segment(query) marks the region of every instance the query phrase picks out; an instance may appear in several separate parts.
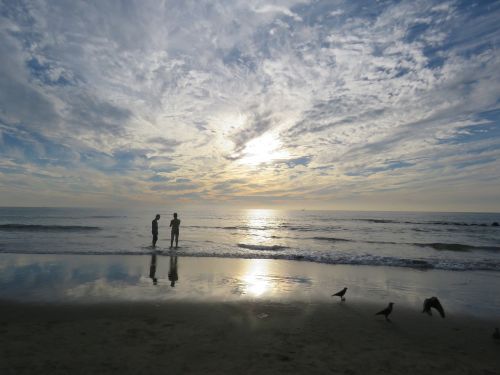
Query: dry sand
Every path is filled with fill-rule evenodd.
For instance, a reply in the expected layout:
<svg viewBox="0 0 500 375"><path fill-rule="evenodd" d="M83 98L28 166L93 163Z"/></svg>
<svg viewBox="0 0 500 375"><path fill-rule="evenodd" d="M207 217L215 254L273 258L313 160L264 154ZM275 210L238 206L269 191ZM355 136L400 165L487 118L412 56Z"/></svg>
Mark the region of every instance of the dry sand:
<svg viewBox="0 0 500 375"><path fill-rule="evenodd" d="M41 374L308 374L500 374L500 343L491 338L495 323L473 318L450 316L444 319L436 315L432 317L395 305L391 324L384 321L384 317L372 315L384 307L385 303L375 305L332 302L319 304L254 302L206 303L172 302L159 304L145 303L79 304L81 305L0 303L0 375Z"/></svg>

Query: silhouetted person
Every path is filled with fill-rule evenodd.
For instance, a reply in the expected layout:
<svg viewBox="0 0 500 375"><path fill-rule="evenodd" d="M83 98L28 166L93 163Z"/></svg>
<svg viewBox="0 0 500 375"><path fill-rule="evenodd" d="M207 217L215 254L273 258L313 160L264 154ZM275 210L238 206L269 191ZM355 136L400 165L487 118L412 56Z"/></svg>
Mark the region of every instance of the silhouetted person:
<svg viewBox="0 0 500 375"><path fill-rule="evenodd" d="M160 219L160 215L158 213L155 218L152 222L152 236L153 234L152 246L153 248L156 247L156 243L158 239L158 220Z"/></svg>
<svg viewBox="0 0 500 375"><path fill-rule="evenodd" d="M345 295L348 288L346 287L344 288L340 291L332 295L333 296L339 296L341 299L341 301L345 301L347 299L343 296Z"/></svg>
<svg viewBox="0 0 500 375"><path fill-rule="evenodd" d="M157 285L156 271L157 263L157 255L153 253L152 256L150 266L150 271L149 276L152 280L154 285Z"/></svg>
<svg viewBox="0 0 500 375"><path fill-rule="evenodd" d="M433 308L437 310L440 314L442 318L445 318L445 313L443 308L440 302L437 297L432 297L424 300L423 309L422 313L426 313L432 316L432 313L431 308Z"/></svg>
<svg viewBox="0 0 500 375"><path fill-rule="evenodd" d="M171 243L170 248L172 248L174 239L175 237L175 243L176 243L175 247L177 248L178 246L179 232L180 222L181 222L177 217L177 213L173 213L174 219L172 219L170 223L171 231Z"/></svg>
<svg viewBox="0 0 500 375"><path fill-rule="evenodd" d="M170 265L168 274L168 278L171 282L171 287L175 287L175 283L178 279L177 259L177 256L170 256Z"/></svg>
<svg viewBox="0 0 500 375"><path fill-rule="evenodd" d="M394 303L390 302L388 306L388 307L381 311L375 314L376 315L384 315L386 320L390 322L390 319L388 317L391 313L392 312Z"/></svg>

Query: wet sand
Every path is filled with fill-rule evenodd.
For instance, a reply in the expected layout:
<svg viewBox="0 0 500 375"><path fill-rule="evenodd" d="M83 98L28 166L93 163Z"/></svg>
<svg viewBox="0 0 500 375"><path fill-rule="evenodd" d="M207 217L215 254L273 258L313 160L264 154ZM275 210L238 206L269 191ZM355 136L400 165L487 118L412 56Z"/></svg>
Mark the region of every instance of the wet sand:
<svg viewBox="0 0 500 375"><path fill-rule="evenodd" d="M27 255L1 254L0 259L0 375L37 374L270 374L498 374L500 366L500 344L491 337L495 326L499 326L498 274L485 272L455 272L378 267L327 265L302 262L253 259L179 258L174 263L172 255L120 256ZM439 297L448 315L444 320L436 314L432 318L421 313L423 299L435 295ZM396 303L391 323L373 314L385 307L390 300ZM348 285L347 302L342 302L330 295ZM175 287L170 286L175 273Z"/></svg>
<svg viewBox="0 0 500 375"><path fill-rule="evenodd" d="M429 317L416 310L395 305L391 324L373 313L385 307L385 303L353 303L348 300L345 304L338 301L317 303L246 301L234 302L188 302L184 301L82 304L47 304L8 302L0 302L0 373L4 375L37 374L150 374L154 373L225 374L406 374L498 374L500 366L500 343L491 338L494 321L454 315L443 319L438 316Z"/></svg>
<svg viewBox="0 0 500 375"><path fill-rule="evenodd" d="M347 299L351 304L395 302L397 306L407 306L419 311L425 298L437 295L449 315L465 314L485 319L500 318L500 272L472 271L463 272L436 270L423 270L407 268L320 264L308 262L262 259L239 259L180 257L174 262L169 254L157 255L154 268L151 255L135 256L71 255L0 254L0 301L36 302L47 303L155 302L180 301L203 302L240 301L303 302L318 303L332 301L331 294L348 286ZM171 286L172 275L176 276L175 288ZM153 271L157 281L155 285L151 276ZM172 263L177 266L174 273Z"/></svg>

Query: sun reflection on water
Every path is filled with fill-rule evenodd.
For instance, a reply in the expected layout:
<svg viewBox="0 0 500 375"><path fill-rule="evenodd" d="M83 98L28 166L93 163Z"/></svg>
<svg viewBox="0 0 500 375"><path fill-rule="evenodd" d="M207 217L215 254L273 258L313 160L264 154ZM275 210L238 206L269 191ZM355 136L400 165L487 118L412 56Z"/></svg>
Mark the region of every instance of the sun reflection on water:
<svg viewBox="0 0 500 375"><path fill-rule="evenodd" d="M250 209L245 212L245 217L246 225L248 229L248 233L247 237L253 241L255 241L260 244L271 239L276 235L275 231L274 226L276 219L276 211L271 209Z"/></svg>
<svg viewBox="0 0 500 375"><path fill-rule="evenodd" d="M243 241L248 244L257 246L268 246L275 245L277 230L278 211L271 209L247 209L244 215L245 226L247 227L247 232ZM275 278L270 276L271 271L269 261L265 259L252 259L247 262L248 266L243 270L241 279L244 284L245 293L254 297L258 297L270 293L278 288L278 284ZM255 252L265 251L265 247Z"/></svg>

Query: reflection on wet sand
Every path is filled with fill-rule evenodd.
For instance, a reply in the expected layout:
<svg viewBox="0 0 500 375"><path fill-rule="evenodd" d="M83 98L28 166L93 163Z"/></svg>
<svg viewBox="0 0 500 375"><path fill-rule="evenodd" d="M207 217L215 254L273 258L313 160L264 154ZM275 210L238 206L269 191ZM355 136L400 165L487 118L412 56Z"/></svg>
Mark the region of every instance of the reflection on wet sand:
<svg viewBox="0 0 500 375"><path fill-rule="evenodd" d="M243 289L243 294L248 294L255 297L259 297L277 285L271 278L265 276L268 274L267 264L265 260L257 259L249 260L248 266L244 273L240 276L244 284L242 285Z"/></svg>
<svg viewBox="0 0 500 375"><path fill-rule="evenodd" d="M178 256L165 256L157 253L145 256L75 256L0 254L0 300L64 302L137 301L164 301L174 299L201 301L233 301L247 298L264 300L295 301L331 301L332 292L348 286L350 303L361 301L377 301L389 299L399 306L403 304L412 305L420 311L424 299L435 294L450 313L463 311L469 313L471 305L477 306L473 314L486 316L497 315L500 307L496 288L484 288L485 285L500 285L500 274L489 272L467 272L467 283L462 273L432 270L428 271L382 267L327 265L304 262L260 259L234 259L182 257L182 283L179 283ZM162 270L168 270L168 284L163 282Z"/></svg>
<svg viewBox="0 0 500 375"><path fill-rule="evenodd" d="M157 261L157 256L154 252L151 257L150 269L149 276L152 280L153 281L153 285L157 285L158 281L156 277Z"/></svg>
<svg viewBox="0 0 500 375"><path fill-rule="evenodd" d="M175 284L178 279L178 265L177 260L178 262L178 257L176 256L170 256L170 262L169 266L168 279L169 279L171 283L170 284L171 287L175 287Z"/></svg>
<svg viewBox="0 0 500 375"><path fill-rule="evenodd" d="M178 257L170 255L170 259L169 264L168 278L171 287L175 287L175 284L178 280ZM154 251L151 255L149 270L149 278L153 281L153 285L158 285L158 279L156 275L157 271L157 255Z"/></svg>

